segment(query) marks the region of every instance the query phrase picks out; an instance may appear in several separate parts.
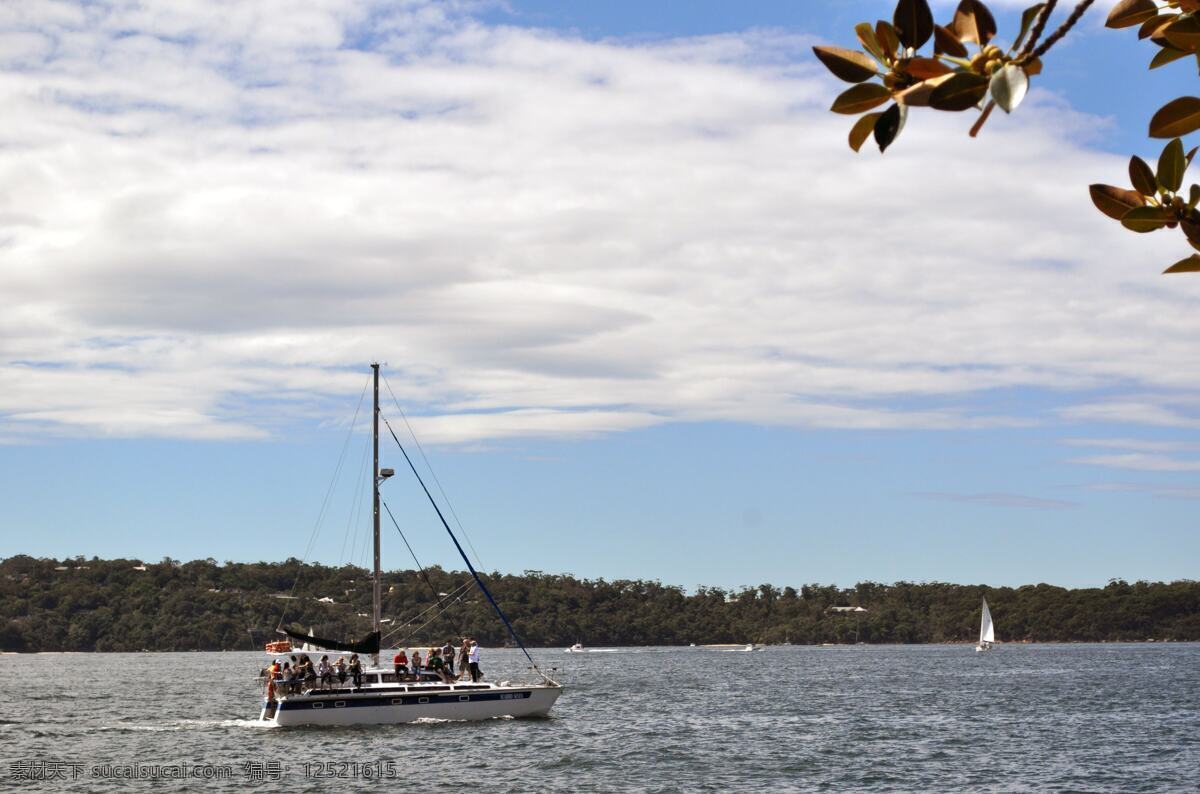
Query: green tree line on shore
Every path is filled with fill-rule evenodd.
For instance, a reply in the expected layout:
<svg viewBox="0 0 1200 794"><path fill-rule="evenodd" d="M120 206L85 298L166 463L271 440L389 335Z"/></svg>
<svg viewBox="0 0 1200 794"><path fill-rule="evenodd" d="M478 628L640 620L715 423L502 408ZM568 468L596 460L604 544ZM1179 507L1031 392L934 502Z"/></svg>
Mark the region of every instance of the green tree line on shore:
<svg viewBox="0 0 1200 794"><path fill-rule="evenodd" d="M586 579L528 571L518 575L493 573L484 578L528 646L597 645L675 645L719 643L918 643L971 641L977 637L981 596L987 596L1001 641L1200 641L1200 582L1188 580L1165 583L1112 581L1103 588L1067 589L1042 583L1015 588L941 583L862 583L846 588L817 584L779 588L769 584L731 589L700 587L693 593L657 581ZM357 638L368 632L372 585L369 572L354 566L331 567L292 559L276 563L219 563L215 560L143 562L129 559L42 559L21 555L0 560L0 651L156 651L261 649L280 623L331 638ZM429 645L468 634L491 646L511 643L505 630L466 572L434 569L384 572L382 580L385 645Z"/></svg>

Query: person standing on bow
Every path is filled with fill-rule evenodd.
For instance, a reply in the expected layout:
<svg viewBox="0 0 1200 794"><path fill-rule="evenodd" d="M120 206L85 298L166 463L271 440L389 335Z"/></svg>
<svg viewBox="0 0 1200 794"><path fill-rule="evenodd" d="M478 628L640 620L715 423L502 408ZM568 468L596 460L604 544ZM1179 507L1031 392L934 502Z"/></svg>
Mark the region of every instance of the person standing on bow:
<svg viewBox="0 0 1200 794"><path fill-rule="evenodd" d="M468 655L468 661L472 682L477 682L481 680L483 675L479 667L479 655L480 651L478 643L472 639Z"/></svg>
<svg viewBox="0 0 1200 794"><path fill-rule="evenodd" d="M454 648L451 642L448 640L441 649L441 654L443 658L447 674L452 680L454 676Z"/></svg>
<svg viewBox="0 0 1200 794"><path fill-rule="evenodd" d="M460 669L459 679L466 678L469 674L468 663L470 647L470 638L464 637L459 653L459 671Z"/></svg>

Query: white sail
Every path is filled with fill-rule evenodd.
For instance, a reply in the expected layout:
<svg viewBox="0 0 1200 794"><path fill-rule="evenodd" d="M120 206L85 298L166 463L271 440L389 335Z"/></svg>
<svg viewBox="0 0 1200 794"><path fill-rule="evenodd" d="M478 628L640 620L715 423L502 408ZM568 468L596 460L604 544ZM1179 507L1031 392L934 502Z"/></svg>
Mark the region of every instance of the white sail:
<svg viewBox="0 0 1200 794"><path fill-rule="evenodd" d="M985 643L994 643L995 639L993 623L986 599L987 598L983 598L982 603L982 615L979 642L981 645Z"/></svg>

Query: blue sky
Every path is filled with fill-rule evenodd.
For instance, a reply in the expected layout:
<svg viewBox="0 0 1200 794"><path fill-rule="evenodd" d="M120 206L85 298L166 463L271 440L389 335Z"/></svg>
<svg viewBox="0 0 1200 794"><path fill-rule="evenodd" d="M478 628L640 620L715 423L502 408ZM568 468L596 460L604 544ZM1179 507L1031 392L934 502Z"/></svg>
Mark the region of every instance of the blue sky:
<svg viewBox="0 0 1200 794"><path fill-rule="evenodd" d="M179 4L167 15L120 4L32 4L0 12L1 91L17 112L0 157L11 195L0 204L0 288L8 308L0 320L0 553L273 560L304 554L372 359L381 360L486 568L726 586L896 580L1097 585L1112 579L1189 579L1200 561L1195 518L1200 489L1200 377L1192 373L1200 282L1156 275L1187 250L1175 237L1130 235L1091 209L1087 182L1123 183L1127 155L1158 156L1143 132L1150 114L1195 79L1184 62L1145 73L1152 52L1128 31L1104 31L1101 7L1052 52L1025 106L968 140L968 116L915 112L887 157L845 148L850 120L825 111L840 86L810 55L813 43L851 44L854 22L891 15L884 3L833 1L794 3L436 4L313 3L295 15L273 3ZM310 555L325 562L362 561L365 525L350 494L364 447L358 435ZM384 493L423 562L458 567L451 549L413 484L397 476ZM403 544L387 533L385 565L407 567ZM1019 6L996 6L1002 36L1012 30Z"/></svg>

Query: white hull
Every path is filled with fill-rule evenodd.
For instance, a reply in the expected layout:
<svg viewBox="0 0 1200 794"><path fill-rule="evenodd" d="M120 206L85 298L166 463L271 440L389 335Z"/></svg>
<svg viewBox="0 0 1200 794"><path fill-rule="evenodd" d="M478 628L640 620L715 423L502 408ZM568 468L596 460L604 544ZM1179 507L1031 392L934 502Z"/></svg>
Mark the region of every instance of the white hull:
<svg viewBox="0 0 1200 794"><path fill-rule="evenodd" d="M273 706L265 700L260 720L276 726L398 724L427 719L472 721L501 717L545 717L562 692L562 686L540 685L462 685L464 686L428 688L419 686L367 688L349 693L330 694L317 690L300 695L281 696Z"/></svg>

